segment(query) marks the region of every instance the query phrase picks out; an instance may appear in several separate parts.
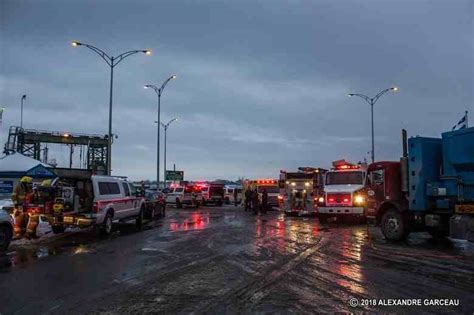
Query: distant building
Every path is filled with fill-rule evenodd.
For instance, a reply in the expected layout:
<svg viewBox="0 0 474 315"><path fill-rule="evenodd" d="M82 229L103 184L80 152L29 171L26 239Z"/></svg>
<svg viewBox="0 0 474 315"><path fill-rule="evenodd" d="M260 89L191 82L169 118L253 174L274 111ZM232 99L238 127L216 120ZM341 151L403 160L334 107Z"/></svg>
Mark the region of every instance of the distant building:
<svg viewBox="0 0 474 315"><path fill-rule="evenodd" d="M13 189L20 179L21 177L26 176L32 177L36 181L40 181L44 179L55 178L56 176L52 171L50 165L42 163L39 161L23 155L19 153L14 153L0 158L0 198L8 198L13 193Z"/></svg>

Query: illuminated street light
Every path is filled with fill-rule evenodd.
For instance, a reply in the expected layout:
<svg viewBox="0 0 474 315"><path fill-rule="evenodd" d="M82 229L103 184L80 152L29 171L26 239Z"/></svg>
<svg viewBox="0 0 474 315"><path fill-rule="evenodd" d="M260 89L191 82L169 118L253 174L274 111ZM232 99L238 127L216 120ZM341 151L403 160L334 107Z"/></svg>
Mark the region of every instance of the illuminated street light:
<svg viewBox="0 0 474 315"><path fill-rule="evenodd" d="M393 91L395 92L399 90L399 88L395 86L380 91L377 95L372 98L369 97L363 94L354 93L350 93L349 92L348 97L357 96L365 100L371 107L371 129L372 141L371 158L373 164L375 160L374 143L374 114L373 109L374 105L378 100L381 96L389 91Z"/></svg>
<svg viewBox="0 0 474 315"><path fill-rule="evenodd" d="M111 72L110 73L109 112L108 140L107 159L107 174L111 176L111 162L112 140L112 125L113 85L113 71L114 67L120 63L124 59L132 55L139 53L143 53L146 55L151 55L151 50L133 50L125 52L121 54L116 57L110 56L102 50L94 46L76 41L72 41L70 46L74 47L83 46L88 48L100 56L107 64L110 68Z"/></svg>
<svg viewBox="0 0 474 315"><path fill-rule="evenodd" d="M158 109L157 122L158 126L157 131L157 187L159 187L160 183L160 128L161 122L160 118L161 104L161 95L165 87L170 80L172 80L176 79L176 75L174 74L164 81L160 88L154 85L150 85L150 84L144 86L145 89L151 88L155 91L158 97Z"/></svg>

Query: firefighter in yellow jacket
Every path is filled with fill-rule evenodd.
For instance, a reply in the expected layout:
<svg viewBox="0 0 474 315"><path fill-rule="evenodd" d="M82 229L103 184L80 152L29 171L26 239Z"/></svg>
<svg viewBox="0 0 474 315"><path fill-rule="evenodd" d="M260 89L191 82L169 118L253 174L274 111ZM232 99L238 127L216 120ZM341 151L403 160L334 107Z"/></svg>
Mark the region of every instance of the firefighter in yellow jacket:
<svg viewBox="0 0 474 315"><path fill-rule="evenodd" d="M32 182L32 178L27 176L23 176L20 180L19 184L15 188L12 195L12 199L15 208L14 212L15 222L14 231L16 236L20 236L22 233L22 228L25 222L28 218L27 213L24 212L24 207L26 211L26 206L32 199L33 195Z"/></svg>

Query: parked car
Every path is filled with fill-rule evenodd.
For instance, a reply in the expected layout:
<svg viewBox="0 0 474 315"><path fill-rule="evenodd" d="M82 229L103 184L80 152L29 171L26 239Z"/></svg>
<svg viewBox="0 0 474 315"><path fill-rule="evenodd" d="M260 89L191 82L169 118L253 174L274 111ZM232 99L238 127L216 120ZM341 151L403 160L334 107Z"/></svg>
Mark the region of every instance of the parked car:
<svg viewBox="0 0 474 315"><path fill-rule="evenodd" d="M131 220L135 220L137 226L141 228L146 210L145 198L138 194L135 187L125 179L120 177L91 175L86 171L71 170L63 169L62 171L55 170L60 177L59 193L55 200L53 207L53 213L48 214L48 219L52 227L53 233L62 233L68 226L77 227L85 227L94 226L98 228L102 234L110 234L112 231L113 223L118 221L123 222Z"/></svg>
<svg viewBox="0 0 474 315"><path fill-rule="evenodd" d="M0 210L0 251L4 251L8 249L10 243L13 235L13 226L14 222L12 217L8 212L4 210Z"/></svg>
<svg viewBox="0 0 474 315"><path fill-rule="evenodd" d="M1 199L0 202L0 210L4 210L8 212L9 213L13 213L14 207L14 205L12 199L8 198L9 199Z"/></svg>
<svg viewBox="0 0 474 315"><path fill-rule="evenodd" d="M145 201L146 209L145 218L152 220L156 217L162 218L165 216L166 200L166 195L160 191L148 190L145 193Z"/></svg>

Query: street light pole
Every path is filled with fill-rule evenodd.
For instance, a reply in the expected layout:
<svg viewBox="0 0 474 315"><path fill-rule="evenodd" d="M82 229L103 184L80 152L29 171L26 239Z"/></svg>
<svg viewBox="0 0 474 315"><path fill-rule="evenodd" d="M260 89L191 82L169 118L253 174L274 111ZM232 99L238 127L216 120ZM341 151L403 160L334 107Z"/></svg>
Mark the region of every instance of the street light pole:
<svg viewBox="0 0 474 315"><path fill-rule="evenodd" d="M112 118L113 96L113 73L114 67L120 63L124 59L129 56L139 53L143 53L147 55L151 55L151 50L133 50L125 52L121 54L116 57L110 56L102 50L94 46L76 41L71 42L72 47L83 46L88 48L100 56L107 64L110 68L110 80L109 103L109 112L108 135L107 158L107 174L111 176L111 161L112 139L113 136L112 131Z"/></svg>
<svg viewBox="0 0 474 315"><path fill-rule="evenodd" d="M350 93L347 95L351 97L353 96L357 96L363 99L370 105L371 109L371 160L373 164L375 161L375 155L374 134L374 106L375 104L381 96L389 91L398 91L398 87L392 87L380 91L377 95L371 98L363 94L354 93Z"/></svg>
<svg viewBox="0 0 474 315"><path fill-rule="evenodd" d="M23 108L24 100L26 99L26 95L23 95L21 98L21 110L20 125L21 130L23 126Z"/></svg>
<svg viewBox="0 0 474 315"><path fill-rule="evenodd" d="M178 120L178 118L174 118L169 121L169 122L165 124L161 123L161 125L164 129L165 133L164 134L164 183L166 187L166 167L167 149L167 131L171 123L172 123Z"/></svg>
<svg viewBox="0 0 474 315"><path fill-rule="evenodd" d="M158 102L157 125L158 123L157 130L157 178L156 176L157 184L158 189L160 185L160 126L161 122L160 118L161 106L161 96L164 89L168 82L173 79L176 79L176 74L175 76L174 74L164 81L160 88L156 87L158 86L148 84L143 87L146 89L150 88L154 90L157 95L158 99Z"/></svg>

